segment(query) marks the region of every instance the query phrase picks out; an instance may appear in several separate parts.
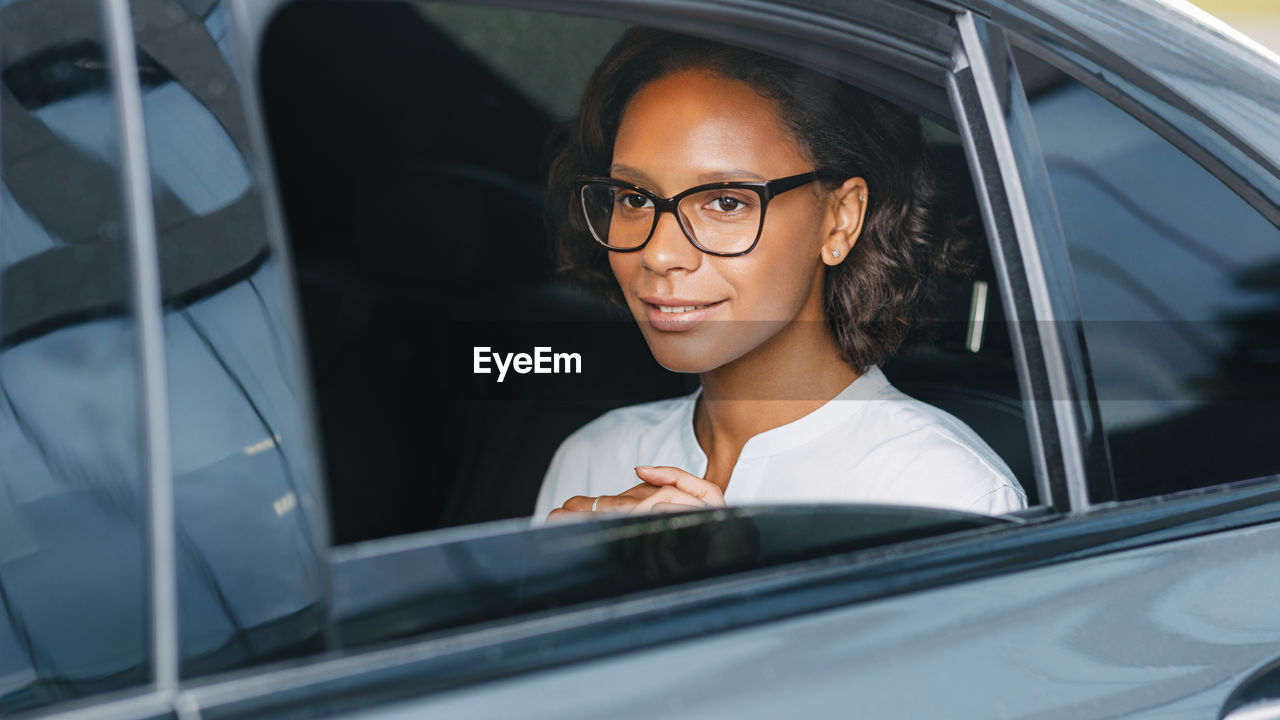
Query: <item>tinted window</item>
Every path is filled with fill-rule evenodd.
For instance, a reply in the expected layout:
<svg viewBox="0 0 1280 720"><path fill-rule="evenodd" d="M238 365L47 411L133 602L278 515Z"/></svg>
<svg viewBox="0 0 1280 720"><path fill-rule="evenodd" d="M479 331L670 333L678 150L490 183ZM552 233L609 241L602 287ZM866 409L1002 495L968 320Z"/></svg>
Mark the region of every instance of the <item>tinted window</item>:
<svg viewBox="0 0 1280 720"><path fill-rule="evenodd" d="M279 262L268 241L264 202L239 82L230 64L236 49L227 6L221 2L166 3L155 0L136 0L134 19L161 268L178 543L179 633L184 674L197 674L320 648L323 545L311 523L317 515L317 476L311 458L312 448L300 399L304 390L297 375L296 336L291 330Z"/></svg>
<svg viewBox="0 0 1280 720"><path fill-rule="evenodd" d="M26 0L0 7L0 47L3 51L3 86L0 90L0 177L3 181L0 215L0 713L149 681L144 492L136 326L131 306L129 255L123 230L117 131L99 4L91 0Z"/></svg>
<svg viewBox="0 0 1280 720"><path fill-rule="evenodd" d="M1158 134L1079 83L1048 73L1028 60L1023 62L1032 108L1070 254L1090 358L1119 494L1129 498L1262 476L1280 471L1280 462L1267 429L1275 426L1280 406L1280 231L1214 176Z"/></svg>

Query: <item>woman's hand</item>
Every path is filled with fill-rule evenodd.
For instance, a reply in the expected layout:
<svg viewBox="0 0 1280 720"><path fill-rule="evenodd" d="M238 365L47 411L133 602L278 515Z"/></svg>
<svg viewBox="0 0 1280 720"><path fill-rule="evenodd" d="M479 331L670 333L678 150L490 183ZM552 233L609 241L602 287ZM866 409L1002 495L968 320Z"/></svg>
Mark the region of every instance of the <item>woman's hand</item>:
<svg viewBox="0 0 1280 720"><path fill-rule="evenodd" d="M578 496L569 499L559 508L552 510L547 518L558 520L598 513L626 513L669 512L725 506L723 491L713 483L673 466L640 466L635 468L636 475L644 482L620 494L596 497Z"/></svg>
<svg viewBox="0 0 1280 720"><path fill-rule="evenodd" d="M638 475L650 488L655 488L627 511L634 513L657 511L681 511L693 508L722 507L726 505L723 492L719 486L676 467L666 466L641 466L634 469ZM600 506L606 501L602 498Z"/></svg>

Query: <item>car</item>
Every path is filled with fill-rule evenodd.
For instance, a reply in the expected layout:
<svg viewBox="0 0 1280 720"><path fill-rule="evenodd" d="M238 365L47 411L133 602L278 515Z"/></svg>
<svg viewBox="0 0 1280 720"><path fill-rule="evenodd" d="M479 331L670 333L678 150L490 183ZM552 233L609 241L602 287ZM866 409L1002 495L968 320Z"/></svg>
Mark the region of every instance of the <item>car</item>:
<svg viewBox="0 0 1280 720"><path fill-rule="evenodd" d="M73 718L762 716L1280 718L1280 451L1280 59L1181 0L488 0L464 3L254 0L11 0L0 8L0 715ZM630 25L679 31L779 56L870 92L919 116L956 225L973 243L975 271L945 287L939 325L884 367L896 386L963 419L1005 460L1028 494L1029 508L1003 516L870 504L743 506L548 525L529 520L540 481L560 440L606 410L692 391L697 379L658 367L631 319L557 280L545 229L546 162L574 114L587 74ZM520 357L570 359L564 372L481 372Z"/></svg>

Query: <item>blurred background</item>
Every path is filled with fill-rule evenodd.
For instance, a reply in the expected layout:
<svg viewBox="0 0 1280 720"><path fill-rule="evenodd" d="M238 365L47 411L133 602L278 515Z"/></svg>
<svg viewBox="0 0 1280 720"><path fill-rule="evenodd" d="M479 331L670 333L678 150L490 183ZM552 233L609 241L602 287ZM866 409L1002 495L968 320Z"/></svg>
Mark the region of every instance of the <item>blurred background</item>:
<svg viewBox="0 0 1280 720"><path fill-rule="evenodd" d="M1193 4L1197 5L1275 52L1280 52L1280 0L1193 0Z"/></svg>

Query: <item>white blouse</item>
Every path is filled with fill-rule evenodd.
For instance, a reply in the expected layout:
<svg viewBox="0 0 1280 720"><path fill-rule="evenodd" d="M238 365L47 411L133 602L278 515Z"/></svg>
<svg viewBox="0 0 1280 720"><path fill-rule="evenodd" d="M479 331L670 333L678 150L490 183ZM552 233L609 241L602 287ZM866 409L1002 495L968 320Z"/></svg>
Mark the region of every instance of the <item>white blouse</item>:
<svg viewBox="0 0 1280 720"><path fill-rule="evenodd" d="M1026 508L1026 495L1003 460L968 426L940 409L907 396L891 385L878 367L872 366L831 400L802 418L750 437L742 449L724 494L727 504L856 502L930 506L986 514L1000 514ZM553 457L539 493L533 520L539 522L571 496L616 495L642 482L633 472L637 465L675 466L703 478L708 461L694 434L693 413L701 388L686 396L614 409L566 437Z"/></svg>

